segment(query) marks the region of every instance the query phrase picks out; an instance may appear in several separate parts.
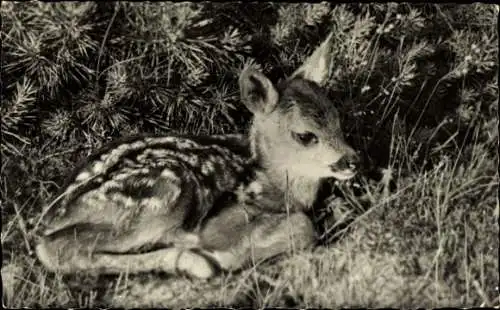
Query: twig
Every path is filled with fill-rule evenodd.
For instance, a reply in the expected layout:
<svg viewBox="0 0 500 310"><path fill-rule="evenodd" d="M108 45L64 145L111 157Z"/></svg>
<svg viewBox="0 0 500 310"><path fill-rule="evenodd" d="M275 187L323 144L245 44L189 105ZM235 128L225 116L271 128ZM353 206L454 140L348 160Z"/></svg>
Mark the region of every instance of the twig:
<svg viewBox="0 0 500 310"><path fill-rule="evenodd" d="M21 212L17 206L17 204L14 204L14 207L16 214L17 221L19 225L20 230L22 233L25 244L27 250L29 255L33 254L32 253L29 240L25 222L21 214ZM29 200L28 198L24 204L22 208L23 209L27 204Z"/></svg>
<svg viewBox="0 0 500 310"><path fill-rule="evenodd" d="M486 305L491 305L491 303L489 299L484 291L479 284L480 283L476 280L475 279L472 283L480 297L481 297L483 301L483 305L488 306Z"/></svg>
<svg viewBox="0 0 500 310"><path fill-rule="evenodd" d="M100 46L96 69L97 76L99 77L100 63L105 43L107 40L110 30L111 27L116 17L119 10L119 3L118 1L115 5L115 10L106 30L106 31ZM98 78L96 78L96 89L98 85Z"/></svg>
<svg viewBox="0 0 500 310"><path fill-rule="evenodd" d="M79 185L72 189L72 191L68 192L66 191L64 192L51 202L43 211L33 229L32 232L36 232L38 227L39 227L43 219L48 213L53 206L63 198L68 195L81 186L82 185L87 183L83 182L79 184ZM89 181L94 178L98 176L96 175L95 175L85 181Z"/></svg>
<svg viewBox="0 0 500 310"><path fill-rule="evenodd" d="M73 152L79 149L81 147L76 147L63 151L57 152L50 154L47 155L38 160L40 162L42 162L51 158L55 157L69 153Z"/></svg>

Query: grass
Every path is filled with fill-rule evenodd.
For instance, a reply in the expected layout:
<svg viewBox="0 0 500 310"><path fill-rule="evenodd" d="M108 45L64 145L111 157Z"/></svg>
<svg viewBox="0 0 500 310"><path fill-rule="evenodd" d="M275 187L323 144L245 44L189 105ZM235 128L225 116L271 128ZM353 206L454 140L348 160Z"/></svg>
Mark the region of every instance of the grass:
<svg viewBox="0 0 500 310"><path fill-rule="evenodd" d="M188 120L193 132L222 129L220 112L229 106L237 111L234 79L229 83L202 80L210 68L192 65L210 58L210 52L221 47L209 45L201 60L194 55L177 52L170 46L151 46L141 37L150 32L162 37L155 24L142 23L144 10L156 16L156 9L131 6L126 15L136 24L117 26L122 17L102 27L101 41L92 41L92 36L84 36L89 53L100 57L101 74L109 73L109 93L118 97L150 98L144 101L152 112L135 118L109 118L94 111L102 104L98 90L78 94L73 102L80 102L90 122L82 128L76 126L73 111L61 109L41 119L42 132L23 131L22 119L35 120L31 110L37 103L41 77L28 70L23 74L17 74L31 54L8 67L23 79L12 102L20 101L18 110L2 115L2 132L17 137L2 144L10 150L1 162L2 256L3 305L10 308L31 307L161 306L168 307L218 306L289 307L491 307L500 306L499 284L498 120L498 80L498 47L498 36L489 28L498 17L491 14L492 7L476 4L467 9L452 10L440 6L434 24L442 17L446 21L443 32L449 32L447 44L457 55L452 61L433 60L427 56L434 47L431 39L414 43L395 41L402 36L396 31L418 31L426 27L420 14L414 18L415 29L406 26L407 18L380 14L386 7L372 5L374 19L361 18L352 23L339 24L339 57L344 57L330 84L343 94L361 92L361 97L349 97L342 101L346 129L356 147L384 164L386 176L379 182L360 177L356 187L340 184L345 199L331 199L323 209L318 225L326 231L324 244L310 251L290 254L234 274L229 274L204 282L155 274L123 275L116 279L81 276L65 277L49 273L40 266L33 253L37 224L41 216L40 205L54 198L62 177L92 150L116 135L142 131L144 127L165 125L162 116L175 120L179 114ZM141 52L147 48L165 48L168 56L176 52L176 61L195 73L192 89L205 88L208 82L217 84L217 90L211 89L195 100L207 99L214 105L208 110L195 110L189 104L189 97L183 93L161 114L162 102L168 102L180 85L169 86L173 69L150 65L164 63L158 53L152 62L145 54L120 56L112 61L106 56L120 50L130 41L135 42ZM275 41L285 42L297 33L296 26L310 23L311 16L320 19L331 8L321 3L316 11L290 7L277 13L294 15L291 19L283 18L272 34ZM286 71L297 65L304 47L292 43L276 58L269 56L262 63L288 62ZM331 13L335 20L354 18L337 6ZM449 102L457 102L456 112L440 108ZM160 90L145 92L142 84L159 86ZM397 42L396 52L392 54L382 44L390 45ZM151 79L164 69L167 78ZM467 14L467 26L463 29L460 18ZM222 119L237 118L225 110ZM468 50L474 45L485 48L478 52ZM442 94L460 95L458 101ZM117 13L112 5L108 20ZM429 79L422 72L437 72ZM484 27L477 36L473 27ZM223 63L237 72L234 63ZM92 23L85 19L84 26L92 28ZM85 95L96 100L88 104ZM387 148L382 156L376 151ZM118 32L124 26L125 35ZM51 28L53 36L59 33Z"/></svg>
<svg viewBox="0 0 500 310"><path fill-rule="evenodd" d="M204 283L184 279L174 280L163 277L139 276L123 279L107 290L104 298L117 306L160 304L164 306L227 305L249 304L255 307L275 306L326 307L389 307L498 306L500 302L498 292L498 198L497 161L487 155L482 144L472 144L467 162L465 153L444 161L432 169L395 179L397 187L395 192L380 191L380 185L364 184L367 193L361 198L371 202L371 208L354 216L345 234L338 242L303 253L297 253L279 260L274 264L265 264L235 275L229 275ZM63 284L61 276L47 274L27 252L29 235L20 211L19 215L10 219L2 229L2 244L17 242L8 264L2 268L5 306L16 308L30 305L49 306L53 305L92 306L99 305L96 292L71 290ZM344 209L360 210L355 201L343 201ZM394 170L393 175L401 175L403 171ZM404 152L392 155L403 157Z"/></svg>

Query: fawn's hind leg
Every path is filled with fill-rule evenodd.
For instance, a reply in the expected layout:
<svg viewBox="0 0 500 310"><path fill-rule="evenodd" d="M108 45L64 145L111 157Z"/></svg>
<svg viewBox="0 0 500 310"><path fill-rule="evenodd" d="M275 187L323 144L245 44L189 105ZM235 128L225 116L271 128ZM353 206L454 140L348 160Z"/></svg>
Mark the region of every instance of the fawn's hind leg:
<svg viewBox="0 0 500 310"><path fill-rule="evenodd" d="M184 273L196 278L207 278L213 276L217 271L214 265L208 262L206 258L190 250L197 243L197 238L191 234L186 233L187 247L180 247L181 242L175 242L169 247L159 249L144 253L123 253L130 245L122 246L119 241L128 241L132 236L114 236L112 226L104 224L99 225L93 224L77 224L43 238L36 248L38 258L47 269L56 272L60 272L64 274L80 272L87 272L103 274L117 274L123 272L134 273L152 271L161 271L172 274L177 273ZM145 237L139 234L130 242L137 244Z"/></svg>
<svg viewBox="0 0 500 310"><path fill-rule="evenodd" d="M309 217L302 212L295 212L290 214L274 213L249 214L243 207L236 207L226 213L231 216L223 216L212 221L202 233L201 240L202 253L212 258L222 270L234 271L287 252L304 250L314 244L316 235L312 222ZM219 227L219 232L215 231L216 227ZM229 222L222 222L229 219Z"/></svg>
<svg viewBox="0 0 500 310"><path fill-rule="evenodd" d="M142 251L155 246L164 247L176 246L184 248L193 248L199 246L199 237L194 233L190 233L181 228L178 220L172 214L169 216L161 216L141 218L135 226L130 230L102 241L95 248L96 252L128 253Z"/></svg>
<svg viewBox="0 0 500 310"><path fill-rule="evenodd" d="M39 260L51 271L64 273L87 272L110 274L123 272L162 271L169 273L184 271L196 277L208 277L214 272L213 267L203 257L188 249L198 246L199 240L196 234L186 232L181 226L186 213L192 201L193 188L181 183L178 178L171 178L168 173L164 179L158 180L155 184L154 196L127 200L127 207L123 202L126 196L120 197L119 193L107 194L105 186L98 190L88 192L81 196L67 212L52 221L45 235L36 249ZM107 207L95 207L98 202Z"/></svg>

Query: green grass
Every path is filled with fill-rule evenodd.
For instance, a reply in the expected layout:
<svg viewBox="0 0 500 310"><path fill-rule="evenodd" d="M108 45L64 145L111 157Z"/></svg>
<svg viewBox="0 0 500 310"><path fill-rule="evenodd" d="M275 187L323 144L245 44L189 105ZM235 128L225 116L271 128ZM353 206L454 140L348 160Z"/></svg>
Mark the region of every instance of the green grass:
<svg viewBox="0 0 500 310"><path fill-rule="evenodd" d="M51 11L49 3L27 6L1 3L6 22L2 35L2 81L2 153L0 194L2 199L3 304L8 307L145 306L184 307L216 305L222 306L355 307L445 307L500 306L499 284L498 117L498 61L497 6L478 4L464 6L442 5L381 5L275 4L247 5L221 4L203 8L223 26L215 29L203 11L180 6L166 12L151 6L129 5L61 5ZM252 60L275 80L290 72L321 38L320 33L335 26L338 48L329 88L344 116L344 128L351 143L365 154L373 166L385 168L385 177L379 182L363 177L357 180L358 187L340 183L345 198L332 199L318 214L324 217L316 223L327 232L324 244L311 251L290 254L234 274L203 282L152 274L98 280L84 276L64 277L46 272L32 254L43 204L53 199L65 175L94 149L116 137L134 133L179 131L201 133L240 131L248 116L238 101L236 78L242 63ZM162 26L166 18L189 16L191 25L205 24L187 41L176 44L156 38L172 38L171 28ZM56 57L55 51L66 51L75 58ZM216 43L227 33L234 35L225 44ZM82 29L79 40L72 39L76 29ZM180 22L179 31L193 30ZM62 29L53 26L61 22L68 26ZM38 43L42 53L34 53Z"/></svg>

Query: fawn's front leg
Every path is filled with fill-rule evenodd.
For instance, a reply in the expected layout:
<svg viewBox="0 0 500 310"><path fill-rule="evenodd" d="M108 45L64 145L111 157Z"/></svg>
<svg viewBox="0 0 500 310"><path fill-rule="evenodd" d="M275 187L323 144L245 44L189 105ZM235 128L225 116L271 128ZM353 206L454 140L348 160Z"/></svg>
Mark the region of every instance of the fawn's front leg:
<svg viewBox="0 0 500 310"><path fill-rule="evenodd" d="M266 213L244 205L237 205L227 210L207 223L200 235L200 244L202 248L202 253L213 259L222 270L234 271L284 253L303 250L313 245L315 241L315 231L311 219L302 212L298 211L291 213Z"/></svg>

